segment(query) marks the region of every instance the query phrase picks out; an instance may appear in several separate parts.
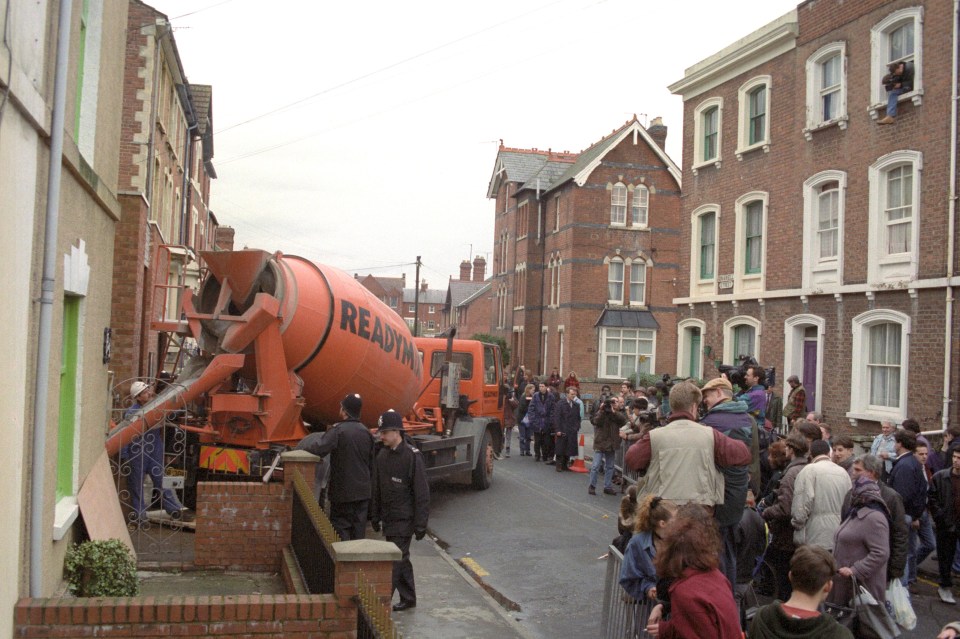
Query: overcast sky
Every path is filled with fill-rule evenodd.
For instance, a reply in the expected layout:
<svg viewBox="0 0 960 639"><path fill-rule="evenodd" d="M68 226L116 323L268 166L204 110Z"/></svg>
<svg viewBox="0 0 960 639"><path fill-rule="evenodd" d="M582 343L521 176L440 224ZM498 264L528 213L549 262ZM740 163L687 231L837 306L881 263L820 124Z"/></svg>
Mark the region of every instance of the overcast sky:
<svg viewBox="0 0 960 639"><path fill-rule="evenodd" d="M428 0L353 2L230 0L155 0L151 5L170 17L188 81L213 86L216 179L210 202L221 224L236 228L236 244L299 255L352 272L406 277L412 287L416 255L422 255L422 277L434 288L445 288L449 276L458 277L460 261L479 254L492 261L494 202L485 198L500 139L509 147L581 151L637 114L642 124L659 115L669 128L666 150L679 165L681 158L682 101L666 89L689 67L796 7L795 0L679 0L655 3L638 0L486 0L479 2Z"/></svg>

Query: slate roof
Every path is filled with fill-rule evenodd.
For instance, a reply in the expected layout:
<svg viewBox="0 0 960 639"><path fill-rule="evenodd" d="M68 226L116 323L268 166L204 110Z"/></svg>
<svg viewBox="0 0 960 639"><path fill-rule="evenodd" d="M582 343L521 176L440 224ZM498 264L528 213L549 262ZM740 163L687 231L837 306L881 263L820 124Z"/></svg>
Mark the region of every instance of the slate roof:
<svg viewBox="0 0 960 639"><path fill-rule="evenodd" d="M629 309L605 309L601 314L595 326L614 328L637 328L659 330L659 325L653 314L649 310Z"/></svg>
<svg viewBox="0 0 960 639"><path fill-rule="evenodd" d="M486 282L484 286L476 291L468 297L461 301L457 306L464 306L469 304L481 297L489 291L491 287L491 282Z"/></svg>
<svg viewBox="0 0 960 639"><path fill-rule="evenodd" d="M434 289L428 289L425 291L420 291L419 300L419 304L434 304L441 305L445 303L446 291ZM414 303L415 297L416 289L412 288L405 288L403 291L403 303L410 304Z"/></svg>
<svg viewBox="0 0 960 639"><path fill-rule="evenodd" d="M489 286L487 282L479 282L455 280L450 280L445 302L452 308L459 306L462 302L470 297L485 286Z"/></svg>

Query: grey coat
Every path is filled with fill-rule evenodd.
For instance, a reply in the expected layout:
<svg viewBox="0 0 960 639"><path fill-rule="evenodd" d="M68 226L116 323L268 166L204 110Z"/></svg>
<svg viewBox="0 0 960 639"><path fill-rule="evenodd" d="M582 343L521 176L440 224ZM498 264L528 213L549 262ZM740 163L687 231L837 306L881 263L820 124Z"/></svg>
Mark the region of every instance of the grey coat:
<svg viewBox="0 0 960 639"><path fill-rule="evenodd" d="M889 556L889 526L887 516L884 512L861 506L855 513L851 513L841 524L835 537L834 556L838 568L850 567L857 579L873 596L879 602L885 601L886 581L886 567ZM830 602L848 605L853 594L852 579L837 574L834 578L834 586L829 596Z"/></svg>

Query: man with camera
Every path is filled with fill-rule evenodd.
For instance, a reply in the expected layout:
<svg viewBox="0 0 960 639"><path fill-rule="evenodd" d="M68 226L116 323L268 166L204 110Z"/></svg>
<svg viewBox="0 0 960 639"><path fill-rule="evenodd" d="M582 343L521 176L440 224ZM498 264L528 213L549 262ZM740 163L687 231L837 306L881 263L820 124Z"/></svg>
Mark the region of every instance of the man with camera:
<svg viewBox="0 0 960 639"><path fill-rule="evenodd" d="M613 484L613 480L615 460L615 452L620 440L619 433L620 428L626 424L627 418L616 410L616 400L612 398L604 401L599 412L590 420L594 427L594 438L593 443L594 455L590 473L588 493L592 495L596 495L596 486L600 465L604 467L604 484L603 493L611 495L616 494Z"/></svg>
<svg viewBox="0 0 960 639"><path fill-rule="evenodd" d="M750 364L745 367L743 376L745 390L736 398L745 401L748 405L750 414L756 421L759 428L764 426L767 403L765 383L765 370L758 365Z"/></svg>

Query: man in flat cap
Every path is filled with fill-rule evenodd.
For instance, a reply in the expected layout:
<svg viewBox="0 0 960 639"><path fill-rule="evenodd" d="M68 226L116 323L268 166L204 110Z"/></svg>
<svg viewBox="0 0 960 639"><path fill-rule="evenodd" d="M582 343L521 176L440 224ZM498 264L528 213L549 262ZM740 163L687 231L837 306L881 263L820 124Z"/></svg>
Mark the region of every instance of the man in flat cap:
<svg viewBox="0 0 960 639"><path fill-rule="evenodd" d="M374 438L368 429L359 421L362 405L360 394L349 394L341 401L340 420L324 433L313 433L305 437L296 447L321 457L329 454L331 466L329 483L330 517L332 525L343 541L364 539L371 492L371 481L374 446Z"/></svg>

